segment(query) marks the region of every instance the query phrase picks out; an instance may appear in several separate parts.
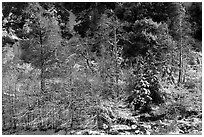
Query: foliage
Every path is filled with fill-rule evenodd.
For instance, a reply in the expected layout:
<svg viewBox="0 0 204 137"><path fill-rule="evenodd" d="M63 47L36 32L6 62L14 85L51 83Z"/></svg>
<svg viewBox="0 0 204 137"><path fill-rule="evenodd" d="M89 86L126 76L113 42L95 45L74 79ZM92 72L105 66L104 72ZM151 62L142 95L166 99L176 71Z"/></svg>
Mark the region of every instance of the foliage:
<svg viewBox="0 0 204 137"><path fill-rule="evenodd" d="M202 31L201 33L202 27L202 9L201 11L202 4L197 2L193 2L189 9L188 10L189 13L191 18L190 19L192 23L194 31L194 35L193 33L194 38L198 39L198 40L202 41Z"/></svg>

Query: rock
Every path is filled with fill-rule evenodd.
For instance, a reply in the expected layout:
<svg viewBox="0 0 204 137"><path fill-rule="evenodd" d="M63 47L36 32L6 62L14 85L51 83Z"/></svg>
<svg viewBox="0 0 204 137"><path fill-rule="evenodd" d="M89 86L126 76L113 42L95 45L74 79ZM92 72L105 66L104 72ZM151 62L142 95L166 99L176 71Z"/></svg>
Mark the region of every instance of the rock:
<svg viewBox="0 0 204 137"><path fill-rule="evenodd" d="M126 135L126 133L122 132L120 133L118 134L120 135Z"/></svg>
<svg viewBox="0 0 204 137"><path fill-rule="evenodd" d="M126 125L115 125L111 126L112 130L131 130L131 127Z"/></svg>
<svg viewBox="0 0 204 137"><path fill-rule="evenodd" d="M88 131L89 135L100 135L100 132L96 131Z"/></svg>
<svg viewBox="0 0 204 137"><path fill-rule="evenodd" d="M66 135L66 131L65 130L61 130L54 135Z"/></svg>
<svg viewBox="0 0 204 137"><path fill-rule="evenodd" d="M108 132L108 134L113 135L118 135L120 133L116 130L110 130L110 132Z"/></svg>
<svg viewBox="0 0 204 137"><path fill-rule="evenodd" d="M147 129L151 129L151 125L145 123L144 122L141 126Z"/></svg>
<svg viewBox="0 0 204 137"><path fill-rule="evenodd" d="M135 130L136 135L137 134L140 134L140 131L139 130Z"/></svg>
<svg viewBox="0 0 204 137"><path fill-rule="evenodd" d="M146 131L146 135L151 135L151 134L147 129Z"/></svg>
<svg viewBox="0 0 204 137"><path fill-rule="evenodd" d="M69 131L65 134L68 135L74 135L75 133L75 131L73 130Z"/></svg>
<svg viewBox="0 0 204 137"><path fill-rule="evenodd" d="M126 131L125 134L126 135L131 135L131 133Z"/></svg>
<svg viewBox="0 0 204 137"><path fill-rule="evenodd" d="M77 131L79 132L75 132L75 135L83 135L82 131Z"/></svg>
<svg viewBox="0 0 204 137"><path fill-rule="evenodd" d="M109 128L110 127L106 124L103 124L103 129L105 130Z"/></svg>
<svg viewBox="0 0 204 137"><path fill-rule="evenodd" d="M136 129L137 127L137 125L131 125L132 130L133 129Z"/></svg>

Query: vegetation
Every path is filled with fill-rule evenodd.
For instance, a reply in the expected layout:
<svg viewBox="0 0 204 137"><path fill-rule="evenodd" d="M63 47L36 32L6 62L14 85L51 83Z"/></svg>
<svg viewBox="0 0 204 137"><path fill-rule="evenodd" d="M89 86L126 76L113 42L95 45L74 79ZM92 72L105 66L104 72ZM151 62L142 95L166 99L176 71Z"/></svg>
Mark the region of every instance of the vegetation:
<svg viewBox="0 0 204 137"><path fill-rule="evenodd" d="M149 3L139 2L132 3L120 2L109 3L105 2L84 3L44 2L28 2L22 3L2 2L2 9L2 103L2 134L32 135L36 134L41 135L47 134L66 135L126 135L149 134L153 135L164 134L202 134L202 59L202 3L150 2Z"/></svg>

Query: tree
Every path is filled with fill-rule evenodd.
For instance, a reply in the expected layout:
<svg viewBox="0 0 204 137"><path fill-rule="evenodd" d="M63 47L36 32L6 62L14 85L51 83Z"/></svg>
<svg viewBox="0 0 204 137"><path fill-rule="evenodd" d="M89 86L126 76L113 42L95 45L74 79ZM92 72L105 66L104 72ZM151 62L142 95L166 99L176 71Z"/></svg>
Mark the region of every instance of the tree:
<svg viewBox="0 0 204 137"><path fill-rule="evenodd" d="M138 20L133 24L129 26L125 26L125 29L128 30L125 35L125 39L122 39L124 49L123 54L126 59L130 60L131 64L129 67L133 68L133 77L134 81L131 89L131 93L127 100L132 107L136 110L147 111L149 106L149 104L153 103L157 104L163 102L162 96L160 93L159 73L162 69L161 68L165 65L167 57L168 50L170 49L172 39L168 32L168 27L166 23L158 23L151 20L153 19L141 19L143 20Z"/></svg>
<svg viewBox="0 0 204 137"><path fill-rule="evenodd" d="M178 84L182 83L183 73L184 69L183 71L184 60L183 62L184 59L183 54L184 56L184 51L189 51L189 47L190 49L188 42L189 44L189 37L191 33L191 26L188 20L188 15L187 17L185 8L182 3L175 3L174 7L175 7L176 11L175 9L174 15L175 15L172 19L171 35L173 35L173 38L177 41L178 51L179 55L178 53L179 62L178 67L179 72L178 77Z"/></svg>
<svg viewBox="0 0 204 137"><path fill-rule="evenodd" d="M122 20L126 21L130 23L134 23L137 20L145 19L146 18L150 19L150 18L155 22L165 22L168 20L169 16L172 11L171 7L172 3L170 2L134 2L125 2L121 3L116 3L116 8L114 9L117 17L121 20Z"/></svg>
<svg viewBox="0 0 204 137"><path fill-rule="evenodd" d="M122 36L122 31L123 31L121 23L117 18L112 10L106 10L104 14L102 16L99 23L98 30L95 34L95 38L101 40L99 41L100 45L101 49L100 49L102 57L102 62L105 63L104 66L113 66L113 68L109 68L109 72L105 72L106 73L112 72L110 74L114 77L110 78L112 79L115 87L115 94L116 98L118 98L120 93L119 92L118 86L120 67L121 60L122 54L122 48L120 44L119 46L119 41ZM108 68L104 68L104 71L106 71ZM106 62L108 62L111 64L106 64Z"/></svg>
<svg viewBox="0 0 204 137"><path fill-rule="evenodd" d="M41 86L41 91L38 97L38 106L41 111L40 113L41 119L43 119L43 115L42 110L43 112L46 106L42 104L42 102L46 102L45 99L50 97L51 95L51 101L53 98L52 94L54 94L53 92L49 92L47 88L46 83L47 79L50 79L54 77L59 76L59 66L58 66L60 62L59 57L58 55L60 51L57 50L60 49L62 38L61 40L61 36L60 32L61 32L57 19L57 15L56 12L54 5L50 5L52 6L50 9L46 10L38 3L29 3L27 8L24 11L24 13L27 18L26 24L27 24L26 32L28 36L29 36L27 40L22 40L20 43L25 52L24 53L21 57L25 62L30 63L35 67L41 70L40 78ZM54 115L54 111L56 110L53 110L52 120L53 125L52 125L54 128L54 120L55 122ZM42 122L40 126L44 126Z"/></svg>

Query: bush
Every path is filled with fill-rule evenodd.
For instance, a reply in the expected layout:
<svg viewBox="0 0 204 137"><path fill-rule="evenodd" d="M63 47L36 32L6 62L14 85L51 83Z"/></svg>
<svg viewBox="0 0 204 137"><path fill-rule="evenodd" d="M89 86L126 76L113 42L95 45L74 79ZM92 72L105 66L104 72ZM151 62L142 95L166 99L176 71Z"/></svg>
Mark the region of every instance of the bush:
<svg viewBox="0 0 204 137"><path fill-rule="evenodd" d="M167 119L171 119L180 118L180 119L185 117L186 113L187 109L186 111L186 106L180 103L176 103L178 102L174 103L173 103L167 106L166 111L166 117Z"/></svg>
<svg viewBox="0 0 204 137"><path fill-rule="evenodd" d="M191 81L188 81L184 83L184 87L188 89L194 89L196 86L195 82Z"/></svg>

